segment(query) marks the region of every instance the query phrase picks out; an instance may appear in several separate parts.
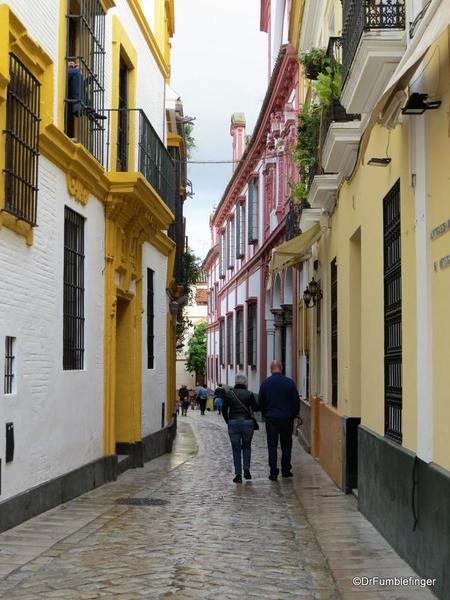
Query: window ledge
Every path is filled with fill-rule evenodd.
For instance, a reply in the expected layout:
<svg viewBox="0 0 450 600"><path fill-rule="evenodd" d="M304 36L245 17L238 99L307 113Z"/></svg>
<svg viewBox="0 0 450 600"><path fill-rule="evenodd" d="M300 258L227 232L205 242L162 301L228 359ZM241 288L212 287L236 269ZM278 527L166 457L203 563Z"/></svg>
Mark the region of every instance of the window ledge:
<svg viewBox="0 0 450 600"><path fill-rule="evenodd" d="M7 228L24 237L27 245L31 246L33 243L33 239L34 235L33 228L30 224L24 221L9 213L2 209L0 213L0 230L2 226Z"/></svg>

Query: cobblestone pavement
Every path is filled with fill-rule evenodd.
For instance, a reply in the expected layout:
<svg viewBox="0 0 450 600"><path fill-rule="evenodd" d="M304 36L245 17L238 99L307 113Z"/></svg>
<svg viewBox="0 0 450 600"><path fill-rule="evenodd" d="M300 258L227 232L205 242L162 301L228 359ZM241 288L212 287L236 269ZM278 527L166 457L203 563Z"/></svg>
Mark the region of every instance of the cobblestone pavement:
<svg viewBox="0 0 450 600"><path fill-rule="evenodd" d="M311 457L295 443L294 464L295 480L282 480L273 484L267 478L264 428L255 433L252 466L253 480L237 485L232 483L231 452L225 426L221 418L212 414L204 416L191 413L188 418L181 418L174 452L149 463L142 469L128 471L117 480L0 535L0 597L14 600L111 598L123 600L150 599L259 599L263 600L365 598L427 599L435 597L425 589L381 587L355 588L350 580L356 575L407 576L414 574L357 510L353 499L340 493ZM129 497L147 499L149 505L133 506L117 504L116 500Z"/></svg>

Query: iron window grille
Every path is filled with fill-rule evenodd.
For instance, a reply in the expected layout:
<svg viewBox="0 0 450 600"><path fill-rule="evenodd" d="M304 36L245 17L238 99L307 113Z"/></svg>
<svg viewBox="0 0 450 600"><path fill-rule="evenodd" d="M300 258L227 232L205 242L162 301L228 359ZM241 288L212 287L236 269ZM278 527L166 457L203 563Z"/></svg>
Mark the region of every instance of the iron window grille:
<svg viewBox="0 0 450 600"><path fill-rule="evenodd" d="M79 141L102 165L104 162L104 96L105 48L105 14L100 0L68 0L66 54L66 73L65 120L65 131L68 136Z"/></svg>
<svg viewBox="0 0 450 600"><path fill-rule="evenodd" d="M253 177L248 184L248 242L250 245L255 244L258 240L258 208L259 188L258 177Z"/></svg>
<svg viewBox="0 0 450 600"><path fill-rule="evenodd" d="M337 407L338 403L338 271L336 257L331 263L331 371L332 393L332 406Z"/></svg>
<svg viewBox="0 0 450 600"><path fill-rule="evenodd" d="M84 366L84 327L85 323L84 310L84 264L85 260L84 237L84 225L85 219L80 215L66 206L65 209L64 240L63 319L63 370L82 370Z"/></svg>
<svg viewBox="0 0 450 600"><path fill-rule="evenodd" d="M7 91L6 126L4 131L6 139L5 152L5 197L4 210L35 227L37 216L38 173L40 106L40 83L16 56L12 52L9 56L9 73L10 79Z"/></svg>
<svg viewBox="0 0 450 600"><path fill-rule="evenodd" d="M154 331L154 271L148 268L147 271L147 369L154 369L154 338L155 340Z"/></svg>
<svg viewBox="0 0 450 600"><path fill-rule="evenodd" d="M244 362L244 331L243 308L236 310L236 366L243 366Z"/></svg>
<svg viewBox="0 0 450 600"><path fill-rule="evenodd" d="M235 227L234 220L228 220L226 228L226 234L227 238L226 242L227 254L227 269L234 269L234 262L235 258L234 254L235 248Z"/></svg>
<svg viewBox="0 0 450 600"><path fill-rule="evenodd" d="M237 204L236 211L236 258L244 258L245 248L244 244L245 242L245 203L241 202Z"/></svg>
<svg viewBox="0 0 450 600"><path fill-rule="evenodd" d="M228 366L233 367L233 315L231 314L227 316L226 326L227 344L227 362Z"/></svg>
<svg viewBox="0 0 450 600"><path fill-rule="evenodd" d="M15 337L6 336L5 341L5 350L4 373L4 394L12 394L14 389L14 383L15 371L14 367L15 355Z"/></svg>
<svg viewBox="0 0 450 600"><path fill-rule="evenodd" d="M384 245L384 309L385 331L384 349L385 385L385 436L398 443L402 443L402 311L401 288L401 230L400 207L400 181L397 181L383 201Z"/></svg>
<svg viewBox="0 0 450 600"><path fill-rule="evenodd" d="M222 319L219 324L219 357L220 363L223 367L225 364L225 321Z"/></svg>
<svg viewBox="0 0 450 600"><path fill-rule="evenodd" d="M342 36L343 56L342 79L344 83L348 75L361 38L364 31L379 30L405 29L405 0L343 0L343 31Z"/></svg>
<svg viewBox="0 0 450 600"><path fill-rule="evenodd" d="M219 278L225 278L225 270L224 266L225 262L225 232L221 231L219 235Z"/></svg>
<svg viewBox="0 0 450 600"><path fill-rule="evenodd" d="M257 328L256 305L255 301L247 304L247 362L250 367L256 368L257 364Z"/></svg>
<svg viewBox="0 0 450 600"><path fill-rule="evenodd" d="M128 88L129 70L127 65L121 57L119 71L119 91L117 127L117 147L116 170L126 172L128 169L128 143L129 127L128 94Z"/></svg>

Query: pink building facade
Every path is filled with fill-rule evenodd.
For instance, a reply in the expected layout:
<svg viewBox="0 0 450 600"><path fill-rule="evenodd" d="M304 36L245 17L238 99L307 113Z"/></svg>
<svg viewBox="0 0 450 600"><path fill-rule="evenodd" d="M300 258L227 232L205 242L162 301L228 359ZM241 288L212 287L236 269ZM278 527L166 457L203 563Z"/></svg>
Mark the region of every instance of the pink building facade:
<svg viewBox="0 0 450 600"><path fill-rule="evenodd" d="M242 143L245 138L245 117L241 112L232 115L230 132L233 140L233 174L211 221L211 249L203 263L208 275L208 331L207 386L213 389L219 382L229 385L234 384L235 375L239 372L247 375L250 389L257 392L261 381L267 376L270 363L275 357L283 362L286 374L296 379L299 371L296 329L296 309L300 274L292 268L282 270L272 279L269 275L269 266L273 249L298 234L299 214L298 207L291 202L291 186L298 180L298 169L293 162L292 155L297 137L298 95L298 64L295 49L286 43L280 47L272 72L267 91L253 134L245 149ZM263 13L262 26L267 23Z"/></svg>

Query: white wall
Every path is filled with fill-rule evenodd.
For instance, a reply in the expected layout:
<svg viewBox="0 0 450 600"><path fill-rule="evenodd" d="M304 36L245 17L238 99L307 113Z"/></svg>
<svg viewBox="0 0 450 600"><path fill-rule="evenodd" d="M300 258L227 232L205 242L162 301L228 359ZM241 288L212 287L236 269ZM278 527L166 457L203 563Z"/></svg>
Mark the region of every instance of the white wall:
<svg viewBox="0 0 450 600"><path fill-rule="evenodd" d="M81 466L102 456L103 426L103 352L104 286L103 277L104 255L104 211L100 202L91 196L86 208L75 202L67 194L65 176L41 155L39 172L38 225L34 230L34 243L30 247L25 244L24 238L5 228L0 229L0 455L2 459L2 500ZM63 267L64 245L64 204L85 217L85 368L81 371L63 371ZM5 335L17 337L17 394L3 395ZM5 465L5 422L13 422L15 433L15 453L13 462Z"/></svg>
<svg viewBox="0 0 450 600"><path fill-rule="evenodd" d="M163 402L167 403L167 375L166 352L166 327L168 304L166 288L167 258L148 243L144 243L142 253L143 283L142 287L143 301L142 336L142 437L161 429L161 407ZM147 336L147 268L153 269L154 273L154 369L148 369Z"/></svg>

